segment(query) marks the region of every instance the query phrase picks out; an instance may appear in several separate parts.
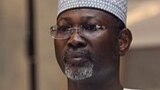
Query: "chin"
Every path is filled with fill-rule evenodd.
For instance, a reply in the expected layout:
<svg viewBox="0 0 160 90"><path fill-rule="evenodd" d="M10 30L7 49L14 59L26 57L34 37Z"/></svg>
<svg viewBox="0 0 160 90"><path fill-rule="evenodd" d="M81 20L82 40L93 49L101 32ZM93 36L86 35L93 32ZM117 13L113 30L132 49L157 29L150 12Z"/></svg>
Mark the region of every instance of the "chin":
<svg viewBox="0 0 160 90"><path fill-rule="evenodd" d="M80 66L75 66L65 65L65 74L67 77L67 78L75 81L76 80L84 80L89 78L92 77L93 73L93 64L90 62L89 62L85 64L84 65L79 67Z"/></svg>

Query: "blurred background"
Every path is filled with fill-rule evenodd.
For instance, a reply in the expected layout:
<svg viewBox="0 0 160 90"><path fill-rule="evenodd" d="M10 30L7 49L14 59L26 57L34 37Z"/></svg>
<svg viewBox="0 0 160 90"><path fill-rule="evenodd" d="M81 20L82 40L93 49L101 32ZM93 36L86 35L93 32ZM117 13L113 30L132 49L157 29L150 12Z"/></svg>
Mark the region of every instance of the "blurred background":
<svg viewBox="0 0 160 90"><path fill-rule="evenodd" d="M128 0L128 16L127 27L132 31L133 37L133 42L129 52L125 57L122 57L121 64L121 81L124 86L128 88L140 88L144 90L160 90L160 68L159 70L160 62L160 0ZM27 41L29 36L29 32L28 21L29 23L28 14L28 0L0 0L0 90L31 90L31 82L30 77L31 71L30 66L31 66L29 58L27 51L28 51L27 46ZM34 8L35 16L34 14L35 26L35 33L34 31L35 39L35 54L34 54L36 77L36 84L37 90L66 90L67 84L65 77L59 68L55 58L54 52L53 39L50 37L49 32L50 26L55 24L57 5L57 0L31 0L34 1Z"/></svg>

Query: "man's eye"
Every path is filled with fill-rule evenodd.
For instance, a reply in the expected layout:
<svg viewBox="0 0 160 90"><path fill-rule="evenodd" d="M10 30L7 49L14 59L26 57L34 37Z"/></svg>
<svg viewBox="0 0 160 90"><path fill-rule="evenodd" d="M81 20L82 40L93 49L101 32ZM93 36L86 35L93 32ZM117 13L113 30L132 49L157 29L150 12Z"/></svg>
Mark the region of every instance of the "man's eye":
<svg viewBox="0 0 160 90"><path fill-rule="evenodd" d="M96 25L92 24L86 24L81 26L83 27L83 28L88 31L97 31Z"/></svg>
<svg viewBox="0 0 160 90"><path fill-rule="evenodd" d="M62 27L58 27L58 32L68 32L70 27L68 26L60 26Z"/></svg>

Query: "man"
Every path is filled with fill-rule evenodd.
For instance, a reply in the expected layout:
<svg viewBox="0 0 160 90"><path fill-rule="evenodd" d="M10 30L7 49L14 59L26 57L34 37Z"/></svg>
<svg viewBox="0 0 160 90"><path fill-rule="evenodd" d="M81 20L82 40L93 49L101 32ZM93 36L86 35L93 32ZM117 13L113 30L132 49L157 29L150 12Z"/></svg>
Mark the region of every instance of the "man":
<svg viewBox="0 0 160 90"><path fill-rule="evenodd" d="M132 40L132 36L130 31L126 28L126 24L127 0L59 0L58 6L57 25L51 28L51 34L54 39L56 57L59 65L63 72L67 76L68 82L68 90L125 90L120 83L119 76L119 72L120 56L124 56L128 49Z"/></svg>

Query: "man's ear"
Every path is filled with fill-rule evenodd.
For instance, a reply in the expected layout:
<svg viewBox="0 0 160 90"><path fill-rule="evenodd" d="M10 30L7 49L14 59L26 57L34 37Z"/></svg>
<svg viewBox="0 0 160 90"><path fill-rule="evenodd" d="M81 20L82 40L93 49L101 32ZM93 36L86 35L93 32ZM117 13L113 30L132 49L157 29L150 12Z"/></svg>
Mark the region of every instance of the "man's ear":
<svg viewBox="0 0 160 90"><path fill-rule="evenodd" d="M129 29L125 28L126 29L121 30L119 34L119 53L121 56L125 55L125 54L129 48L132 40L132 35Z"/></svg>

